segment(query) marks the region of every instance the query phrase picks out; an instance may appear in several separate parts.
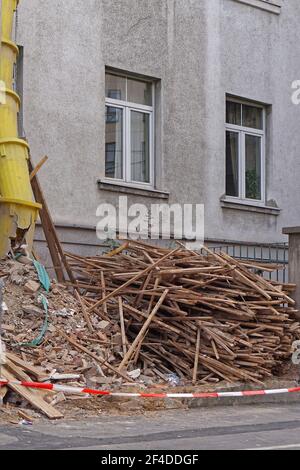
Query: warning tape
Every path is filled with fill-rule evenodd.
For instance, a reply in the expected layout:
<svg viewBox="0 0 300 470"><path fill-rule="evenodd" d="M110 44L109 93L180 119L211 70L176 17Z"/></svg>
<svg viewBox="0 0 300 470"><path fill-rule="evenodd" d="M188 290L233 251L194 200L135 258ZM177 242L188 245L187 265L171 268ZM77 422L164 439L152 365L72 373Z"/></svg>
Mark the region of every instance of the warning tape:
<svg viewBox="0 0 300 470"><path fill-rule="evenodd" d="M16 381L9 381L0 379L0 388L7 385L16 385L28 388L45 390L68 393L71 394L83 394L95 396L108 396L124 398L155 398L159 399L174 398L191 399L196 398L200 399L217 398L240 397L249 397L267 395L276 395L290 393L296 393L300 392L300 387L292 388L265 390L233 392L200 393L131 393L115 392L96 390L87 388L73 387L47 383L26 382Z"/></svg>

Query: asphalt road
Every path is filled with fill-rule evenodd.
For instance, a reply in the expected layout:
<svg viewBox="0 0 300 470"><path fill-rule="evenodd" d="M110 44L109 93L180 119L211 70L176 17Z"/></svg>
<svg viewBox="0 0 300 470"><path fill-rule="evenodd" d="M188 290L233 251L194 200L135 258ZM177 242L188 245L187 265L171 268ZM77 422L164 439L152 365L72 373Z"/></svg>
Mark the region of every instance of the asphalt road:
<svg viewBox="0 0 300 470"><path fill-rule="evenodd" d="M31 427L21 426L0 426L0 450L28 449L48 449L52 450L61 449L126 450L232 450L245 449L296 450L300 449L300 406L296 404L272 405L206 408L185 411L173 410L151 414L147 416L127 417L110 417L106 416L93 420L74 422L40 423Z"/></svg>

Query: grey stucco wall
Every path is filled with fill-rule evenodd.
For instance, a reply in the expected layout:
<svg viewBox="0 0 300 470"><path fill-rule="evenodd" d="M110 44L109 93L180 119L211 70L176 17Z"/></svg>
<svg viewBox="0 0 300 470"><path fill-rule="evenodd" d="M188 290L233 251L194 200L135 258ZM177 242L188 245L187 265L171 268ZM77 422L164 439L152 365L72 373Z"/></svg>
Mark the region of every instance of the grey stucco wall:
<svg viewBox="0 0 300 470"><path fill-rule="evenodd" d="M161 125L157 135L158 189L170 192L170 203L205 203L206 223L206 237L212 239L258 242L276 242L282 240L282 226L300 225L300 183L299 132L300 108L291 103L291 83L300 77L300 1L284 0L281 14L277 15L230 0L21 0L19 19L19 43L24 45L25 58L24 75L24 124L35 163L46 153L50 159L39 175L55 221L61 223L94 226L97 221L95 214L97 206L103 202L114 202L119 194L98 190L97 180L104 176L105 119L104 115L105 65L161 79L160 113ZM268 123L267 182L267 200L274 199L282 210L279 216L221 208L220 198L225 192L225 155L224 122L226 93L272 105L272 113ZM144 198L132 196L129 201L139 202Z"/></svg>

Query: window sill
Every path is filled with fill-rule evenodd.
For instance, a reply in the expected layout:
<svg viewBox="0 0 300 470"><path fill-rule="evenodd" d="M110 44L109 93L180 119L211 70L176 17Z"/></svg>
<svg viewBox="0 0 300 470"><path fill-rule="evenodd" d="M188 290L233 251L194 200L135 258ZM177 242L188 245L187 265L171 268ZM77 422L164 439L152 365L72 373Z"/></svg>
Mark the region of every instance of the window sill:
<svg viewBox="0 0 300 470"><path fill-rule="evenodd" d="M282 0L234 0L234 1L248 5L271 13L279 15L281 12Z"/></svg>
<svg viewBox="0 0 300 470"><path fill-rule="evenodd" d="M224 209L229 209L238 210L257 213L275 216L279 216L281 211L281 209L277 207L268 206L255 204L256 203L250 203L242 201L229 199L227 198L221 198L221 207Z"/></svg>
<svg viewBox="0 0 300 470"><path fill-rule="evenodd" d="M104 180L98 180L98 189L102 190L127 194L152 198L157 199L162 199L169 200L169 192L161 191L154 189L145 187L143 188L139 186L132 185L124 183L115 182Z"/></svg>

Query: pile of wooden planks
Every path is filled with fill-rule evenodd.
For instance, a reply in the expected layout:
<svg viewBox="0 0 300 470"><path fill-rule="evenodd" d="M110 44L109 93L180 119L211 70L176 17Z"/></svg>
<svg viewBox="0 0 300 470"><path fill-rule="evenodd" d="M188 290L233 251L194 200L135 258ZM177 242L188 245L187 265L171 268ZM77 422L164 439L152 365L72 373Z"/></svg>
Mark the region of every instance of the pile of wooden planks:
<svg viewBox="0 0 300 470"><path fill-rule="evenodd" d="M11 382L8 384L10 385L0 388L1 393L0 398L4 400L9 388L15 392L19 396L26 400L34 409L46 415L49 419L53 420L63 418L63 414L57 410L49 403L45 399L49 392L40 390L33 390L26 388L14 383L16 381L22 381L29 382L33 381L42 382L49 378L43 373L42 369L35 367L26 361L22 360L19 356L11 353L7 353L6 363L1 368L1 377Z"/></svg>
<svg viewBox="0 0 300 470"><path fill-rule="evenodd" d="M300 337L300 327L291 294L294 286L289 284L282 285L266 280L260 273L273 271L276 267L239 261L223 253L215 254L205 247L201 254L192 252L181 246L172 250L130 240L112 252L101 256L86 258L70 254L65 254L73 274L73 280L69 284L74 288L90 333L94 330L92 319L95 315L108 322L113 332L119 331L122 343L120 353L111 367L122 375L139 367L145 376L149 372L159 379L165 379L169 374L174 373L185 383L209 383L224 380L231 382L241 381L259 383L266 378L280 372L281 365L291 357L291 347L294 340Z"/></svg>

